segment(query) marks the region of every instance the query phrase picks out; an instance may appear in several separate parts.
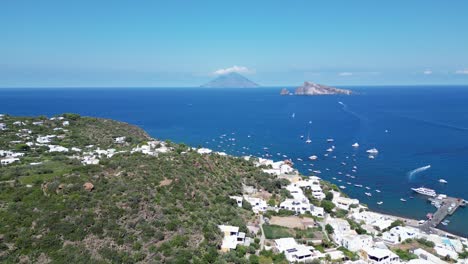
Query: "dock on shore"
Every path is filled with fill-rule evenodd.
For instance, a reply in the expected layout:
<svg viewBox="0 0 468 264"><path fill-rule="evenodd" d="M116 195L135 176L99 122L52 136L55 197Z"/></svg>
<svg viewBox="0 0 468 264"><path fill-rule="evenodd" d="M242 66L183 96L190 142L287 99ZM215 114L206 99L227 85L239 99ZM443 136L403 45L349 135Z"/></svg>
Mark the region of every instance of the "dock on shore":
<svg viewBox="0 0 468 264"><path fill-rule="evenodd" d="M432 216L432 218L428 220L423 224L420 227L421 230L427 233L431 233L431 228L435 227L441 223L448 215L452 215L460 206L464 206L466 202L464 199L450 197L446 197L442 199L434 198L430 198L429 201L439 203L440 207L437 210Z"/></svg>

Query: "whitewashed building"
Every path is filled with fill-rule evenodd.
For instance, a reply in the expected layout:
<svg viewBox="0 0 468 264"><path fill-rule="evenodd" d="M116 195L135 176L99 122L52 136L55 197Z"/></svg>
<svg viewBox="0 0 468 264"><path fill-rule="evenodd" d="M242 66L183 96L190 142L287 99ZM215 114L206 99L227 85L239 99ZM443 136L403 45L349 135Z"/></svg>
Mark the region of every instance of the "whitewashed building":
<svg viewBox="0 0 468 264"><path fill-rule="evenodd" d="M320 256L314 252L314 248L305 246L306 245L299 244L292 238L282 238L275 240L275 247L279 252L284 254L287 260L292 263L299 262L307 262L309 261Z"/></svg>
<svg viewBox="0 0 468 264"><path fill-rule="evenodd" d="M221 249L221 251L226 252L236 248L238 244L243 244L245 241L245 236L246 234L242 232L239 232L239 227L226 225L221 225L217 226L219 227L221 231L224 235L222 242Z"/></svg>

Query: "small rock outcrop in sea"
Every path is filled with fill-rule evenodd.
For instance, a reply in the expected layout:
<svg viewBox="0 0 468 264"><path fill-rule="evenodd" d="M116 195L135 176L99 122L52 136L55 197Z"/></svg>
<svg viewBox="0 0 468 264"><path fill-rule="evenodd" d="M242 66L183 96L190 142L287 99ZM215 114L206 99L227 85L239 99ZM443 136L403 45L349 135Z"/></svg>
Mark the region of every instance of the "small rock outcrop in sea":
<svg viewBox="0 0 468 264"><path fill-rule="evenodd" d="M284 88L283 88L280 93L280 95L290 95L290 93L288 89Z"/></svg>
<svg viewBox="0 0 468 264"><path fill-rule="evenodd" d="M338 94L347 95L351 95L353 91L344 89L340 89L333 87L327 86L306 81L303 85L297 88L296 89L294 94L297 95L304 95L308 96L317 95L334 95Z"/></svg>
<svg viewBox="0 0 468 264"><path fill-rule="evenodd" d="M231 73L224 74L219 76L213 80L203 85L201 85L201 87L210 88L255 88L260 86L243 76L237 73L233 72Z"/></svg>

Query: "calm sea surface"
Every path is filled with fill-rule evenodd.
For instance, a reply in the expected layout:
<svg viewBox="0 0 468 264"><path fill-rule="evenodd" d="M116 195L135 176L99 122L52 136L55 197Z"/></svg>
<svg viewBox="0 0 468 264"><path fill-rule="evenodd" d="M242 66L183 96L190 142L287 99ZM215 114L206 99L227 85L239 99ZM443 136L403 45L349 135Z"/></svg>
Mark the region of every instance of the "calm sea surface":
<svg viewBox="0 0 468 264"><path fill-rule="evenodd" d="M449 195L468 199L468 86L399 87L347 87L359 92L354 96L321 96L313 97L279 96L279 88L235 89L166 88L86 89L0 89L0 112L15 115L54 115L66 112L116 119L140 126L154 137L206 147L236 155L272 155L274 159L292 158L297 168L304 174L310 174L310 170L321 170L319 176L336 184L346 186L345 192L367 204L374 210L423 220L427 213L436 210L422 197L414 194L409 188L424 186ZM450 219L450 224L443 228L449 231L468 236L468 208L460 208ZM380 151L375 159L369 159L365 151L374 147ZM410 171L428 165L432 167L421 172L409 175ZM326 149L333 145L336 149L325 158ZM300 137L309 135L312 141L308 145ZM311 162L307 159L312 155L318 155L318 160ZM357 141L361 146L356 149L350 146ZM441 177L449 182L445 185L438 182ZM334 143L326 143L327 138L334 138ZM365 196L364 192L372 192L372 197ZM363 184L363 188L354 187L354 184ZM401 202L400 198L408 199L406 203ZM377 201L383 201L383 205L377 205ZM219 137L225 133L224 139Z"/></svg>

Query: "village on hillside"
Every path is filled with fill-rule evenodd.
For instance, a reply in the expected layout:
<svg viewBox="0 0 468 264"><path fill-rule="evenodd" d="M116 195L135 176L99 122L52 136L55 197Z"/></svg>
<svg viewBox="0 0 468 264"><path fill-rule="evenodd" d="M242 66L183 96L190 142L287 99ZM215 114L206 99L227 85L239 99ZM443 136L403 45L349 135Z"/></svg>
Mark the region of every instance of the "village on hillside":
<svg viewBox="0 0 468 264"><path fill-rule="evenodd" d="M466 263L468 243L467 239L434 229L431 233L424 232L418 227L424 222L372 212L358 200L349 197L334 185L316 176L301 176L290 160L276 161L248 156L241 159L252 162L266 173L287 183L281 191L281 196L271 194L267 191L244 184L242 192L228 197L236 206L250 210L255 214L255 220L248 223L246 232L241 232L240 227L219 222L219 229L223 237L218 250L222 253L244 250L253 244L259 245L247 254L258 255L263 251L270 251L282 255L290 263L302 262L309 263L333 262L356 263L380 263L384 264L401 263ZM99 164L102 159L108 159L119 153L140 153L144 155L154 156L174 150L163 141L151 140L132 146L126 136L114 137L110 148L103 148L93 145L66 145L67 137L73 137L68 128L74 121L74 116L68 115L45 118L15 120L3 114L0 117L0 136L4 135L0 151L0 166L14 166L18 164L40 165L43 161L38 153L65 153L70 159L79 162L84 166ZM226 153L213 151L206 148L189 148L201 155L214 155L227 156ZM93 189L92 183L88 183L84 188ZM53 128L52 133L43 127ZM29 183L26 187L32 187L34 183ZM9 149L5 146L16 146Z"/></svg>

